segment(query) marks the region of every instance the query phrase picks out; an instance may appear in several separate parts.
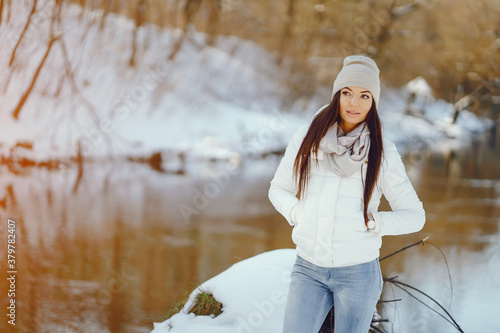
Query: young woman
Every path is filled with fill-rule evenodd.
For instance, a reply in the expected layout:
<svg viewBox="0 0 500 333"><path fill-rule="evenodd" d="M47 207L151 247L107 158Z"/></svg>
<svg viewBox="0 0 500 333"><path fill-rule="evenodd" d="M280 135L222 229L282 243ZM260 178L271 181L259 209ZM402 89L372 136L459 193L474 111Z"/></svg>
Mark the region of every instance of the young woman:
<svg viewBox="0 0 500 333"><path fill-rule="evenodd" d="M380 92L379 69L374 61L364 56L352 56L345 58L343 66L334 83L332 101L316 113L311 123L300 128L293 137L271 183L269 198L273 205L293 227L292 236L298 254L292 272L286 306L283 333L307 333L318 332L329 310L334 306L335 333L367 333L383 286L383 282L378 259L382 236L406 234L419 231L424 226L425 214L423 207L408 178L403 164L394 144L383 136L377 109ZM382 193L393 208L391 212L377 212Z"/></svg>

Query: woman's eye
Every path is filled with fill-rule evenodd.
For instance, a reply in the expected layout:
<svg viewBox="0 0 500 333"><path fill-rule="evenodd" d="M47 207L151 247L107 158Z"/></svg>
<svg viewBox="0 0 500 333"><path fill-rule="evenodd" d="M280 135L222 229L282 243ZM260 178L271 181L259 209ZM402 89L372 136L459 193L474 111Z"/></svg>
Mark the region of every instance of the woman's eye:
<svg viewBox="0 0 500 333"><path fill-rule="evenodd" d="M362 95L363 100L364 99L368 99L369 97L369 95Z"/></svg>
<svg viewBox="0 0 500 333"><path fill-rule="evenodd" d="M342 94L347 96L348 94L349 96L349 92L347 91L343 91Z"/></svg>

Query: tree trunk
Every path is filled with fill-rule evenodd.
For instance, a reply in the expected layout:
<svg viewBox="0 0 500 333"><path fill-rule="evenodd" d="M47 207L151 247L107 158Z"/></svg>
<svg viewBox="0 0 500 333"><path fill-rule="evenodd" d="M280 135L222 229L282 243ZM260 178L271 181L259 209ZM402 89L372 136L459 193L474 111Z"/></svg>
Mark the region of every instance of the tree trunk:
<svg viewBox="0 0 500 333"><path fill-rule="evenodd" d="M183 13L184 15L184 20L182 28L183 32L186 32L187 26L191 21L194 13L199 10L200 4L201 4L201 0L186 0L186 4L185 4Z"/></svg>
<svg viewBox="0 0 500 333"><path fill-rule="evenodd" d="M10 22L11 14L11 3L12 5L11 1L13 0L8 0L7 5L8 5L7 12L7 23Z"/></svg>
<svg viewBox="0 0 500 333"><path fill-rule="evenodd" d="M140 0L137 5L136 12L136 17L135 21L136 23L135 27L133 31L132 40L132 46L131 44L132 51L131 56L129 60L129 64L131 67L135 66L135 58L137 51L137 35L138 29L142 26L144 19L144 14L146 10L146 5L145 0Z"/></svg>
<svg viewBox="0 0 500 333"><path fill-rule="evenodd" d="M282 38L281 38L278 50L278 51L279 56L278 61L279 66L282 62L286 52L288 43L289 40L292 35L293 19L295 10L294 9L294 1L292 0L288 0L288 4L287 15L288 18L283 31Z"/></svg>
<svg viewBox="0 0 500 333"><path fill-rule="evenodd" d="M209 5L209 16L207 30L208 39L207 42L208 45L212 45L214 44L216 39L217 29L219 17L219 12L221 4L220 5L220 0L210 0Z"/></svg>
<svg viewBox="0 0 500 333"><path fill-rule="evenodd" d="M103 14L102 14L100 23L99 28L102 31L104 27L106 18L111 11L112 9L111 10L114 1L112 0L107 0L104 6L103 10Z"/></svg>

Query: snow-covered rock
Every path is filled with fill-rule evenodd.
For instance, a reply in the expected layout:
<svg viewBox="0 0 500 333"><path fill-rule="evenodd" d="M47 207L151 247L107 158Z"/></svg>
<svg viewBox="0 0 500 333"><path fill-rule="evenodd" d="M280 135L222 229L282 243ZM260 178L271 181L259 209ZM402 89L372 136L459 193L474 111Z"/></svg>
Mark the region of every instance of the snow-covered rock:
<svg viewBox="0 0 500 333"><path fill-rule="evenodd" d="M296 251L292 249L281 249L263 253L235 264L220 274L205 282L191 293L187 302L181 311L162 323L154 323L153 333L258 333L281 332L291 271L296 257ZM222 314L214 318L207 316L197 316L189 312L201 290L213 295L215 299L222 303Z"/></svg>

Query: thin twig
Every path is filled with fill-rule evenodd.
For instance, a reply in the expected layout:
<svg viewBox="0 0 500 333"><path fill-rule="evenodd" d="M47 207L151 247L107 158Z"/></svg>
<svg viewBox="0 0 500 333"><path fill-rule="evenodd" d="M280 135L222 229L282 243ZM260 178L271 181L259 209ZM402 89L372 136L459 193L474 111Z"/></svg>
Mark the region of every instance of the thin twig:
<svg viewBox="0 0 500 333"><path fill-rule="evenodd" d="M384 278L382 279L386 282L390 282L390 281L398 278L399 277L397 274L396 276L388 278Z"/></svg>
<svg viewBox="0 0 500 333"><path fill-rule="evenodd" d="M388 303L402 301L402 299L395 299L391 300L379 300L378 303Z"/></svg>
<svg viewBox="0 0 500 333"><path fill-rule="evenodd" d="M422 244L430 238L428 237L427 237L415 243L402 248L402 249L399 250L384 257L378 260L381 261L396 254L414 246L421 244Z"/></svg>
<svg viewBox="0 0 500 333"><path fill-rule="evenodd" d="M454 290L453 288L451 275L450 270L447 259L443 251L436 245L433 243L429 242L427 243L435 247L436 247L443 257L447 270L449 281L451 295L450 298L450 302L448 306L450 308L450 312L452 312L451 307L452 302L453 300L453 296Z"/></svg>
<svg viewBox="0 0 500 333"><path fill-rule="evenodd" d="M438 302L433 298L424 292L420 290L405 283L399 281L393 280L389 281L394 284L394 285L408 293L409 295L418 301L423 304L436 313L452 324L460 332L464 333L460 326L459 325L454 319L452 315ZM423 295L428 298L440 307L448 316L451 320L452 321L449 320L441 314L420 300L406 289L401 287L402 286L412 289L422 294Z"/></svg>

